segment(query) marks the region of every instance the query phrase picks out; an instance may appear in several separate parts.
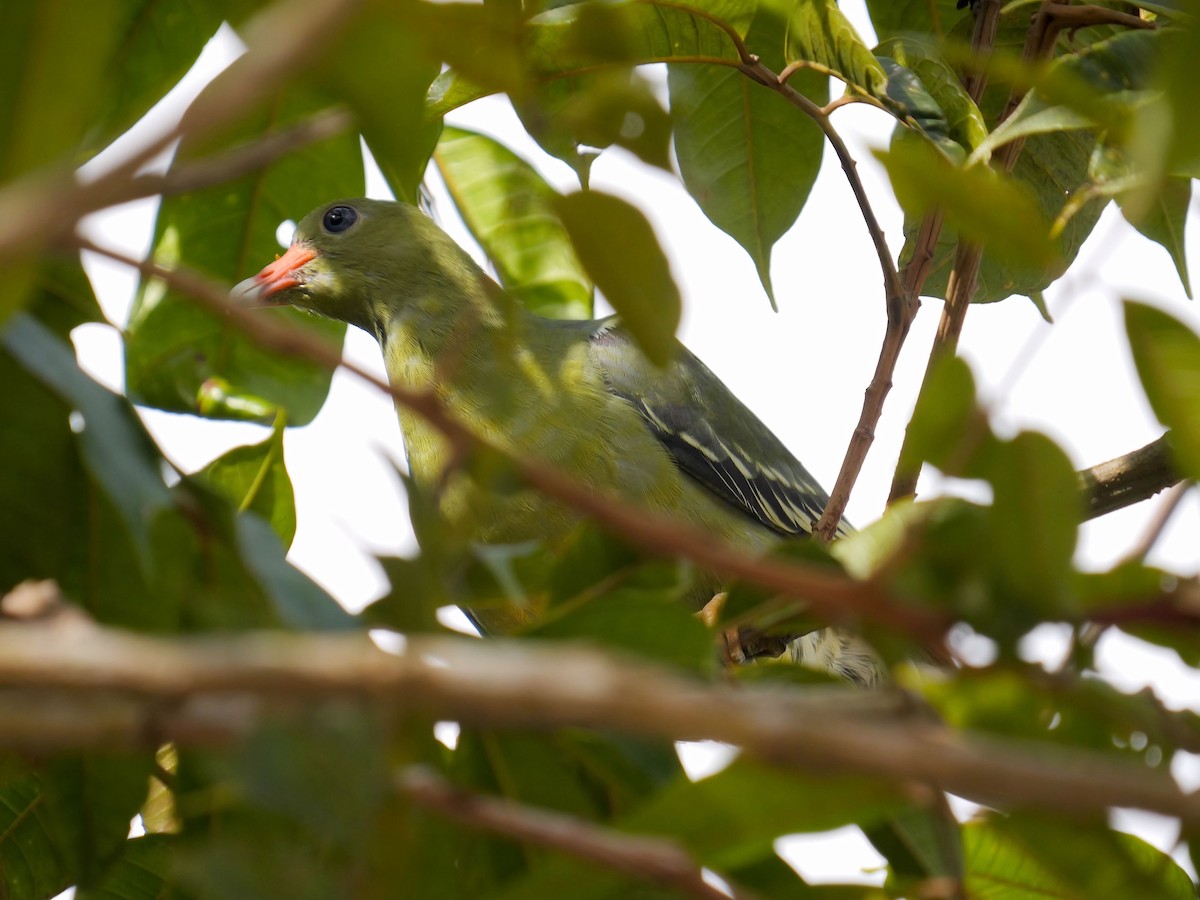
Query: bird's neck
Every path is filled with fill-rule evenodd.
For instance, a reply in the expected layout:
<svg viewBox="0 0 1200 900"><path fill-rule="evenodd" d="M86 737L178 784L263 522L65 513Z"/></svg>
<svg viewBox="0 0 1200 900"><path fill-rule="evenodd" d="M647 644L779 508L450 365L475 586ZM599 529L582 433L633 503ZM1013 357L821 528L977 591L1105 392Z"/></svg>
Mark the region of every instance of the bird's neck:
<svg viewBox="0 0 1200 900"><path fill-rule="evenodd" d="M520 305L464 254L450 265L444 260L424 278L414 279L404 296L385 307L376 327L391 378L413 389L427 389L454 383L464 378L480 379L480 366L503 363L504 358L511 355L511 347L525 314Z"/></svg>

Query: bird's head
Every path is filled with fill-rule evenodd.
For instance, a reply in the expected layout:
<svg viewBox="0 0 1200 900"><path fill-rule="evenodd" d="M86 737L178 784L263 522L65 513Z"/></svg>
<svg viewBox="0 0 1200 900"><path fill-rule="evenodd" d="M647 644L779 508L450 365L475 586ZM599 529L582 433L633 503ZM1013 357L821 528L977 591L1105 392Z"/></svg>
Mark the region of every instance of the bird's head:
<svg viewBox="0 0 1200 900"><path fill-rule="evenodd" d="M327 202L300 220L287 253L235 286L230 296L237 302L249 306L289 305L353 324L377 334L391 313L408 301L418 302L425 292L443 287L448 273L463 272L472 267L462 250L429 219L413 205L358 198Z"/></svg>

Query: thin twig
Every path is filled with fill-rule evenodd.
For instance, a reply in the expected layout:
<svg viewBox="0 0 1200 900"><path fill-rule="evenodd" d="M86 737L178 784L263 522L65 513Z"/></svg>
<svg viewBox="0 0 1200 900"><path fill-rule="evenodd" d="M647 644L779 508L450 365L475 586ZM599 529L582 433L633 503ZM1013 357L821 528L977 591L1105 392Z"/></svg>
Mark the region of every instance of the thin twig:
<svg viewBox="0 0 1200 900"><path fill-rule="evenodd" d="M1160 538L1173 515L1192 486L1192 482L1181 482L1172 486L1156 509L1141 538L1126 556L1126 560L1141 560L1148 556Z"/></svg>
<svg viewBox="0 0 1200 900"><path fill-rule="evenodd" d="M884 281L886 307L889 315L889 328L875 376L867 389L863 412L825 508L813 531L815 537L828 541L834 536L841 521L852 490L874 438L874 428L882 412L882 405L891 387L891 374L915 311L907 300L884 234L857 171L857 164L826 111L789 85L783 75L774 73L755 56L745 57L739 69L753 80L776 91L811 118L822 130L838 158L856 201L877 254Z"/></svg>
<svg viewBox="0 0 1200 900"><path fill-rule="evenodd" d="M887 325L875 372L865 394L860 417L846 452L830 501L814 530L826 540L831 539L874 439L876 426L882 414L884 402L892 386L892 379L900 354L918 310L920 293L936 253L936 248L943 222L941 210L933 210L924 218L918 231L914 255L899 276L898 290L893 294L891 284L887 285ZM994 42L1000 7L999 0L984 0L973 34L972 49L974 55L986 53ZM977 102L986 86L986 75L968 78L966 89Z"/></svg>
<svg viewBox="0 0 1200 900"><path fill-rule="evenodd" d="M701 866L681 847L669 840L655 836L627 834L558 812L533 807L503 798L485 796L457 788L432 770L424 767L409 767L397 773L394 780L398 790L411 801L459 824L566 853L623 874L654 883L700 900L728 900L729 895L703 881ZM734 888L732 897L749 899L751 894Z"/></svg>
<svg viewBox="0 0 1200 900"><path fill-rule="evenodd" d="M285 713L302 717L322 700L367 704L378 721L414 713L484 726L602 728L672 740L711 739L731 744L764 761L805 771L853 772L932 786L991 806L1051 809L1061 814L1096 814L1114 806L1147 809L1200 825L1200 797L1182 792L1168 773L1099 753L956 732L915 712L878 716L876 692L830 688L815 707L809 693L752 686L704 685L651 667L579 647L551 648L516 642L410 636L402 655L383 653L364 635L300 635L275 633L168 639L85 625L72 628L0 624L0 746L29 750L100 747L155 748L166 741L190 745L222 745L246 736L265 721Z"/></svg>

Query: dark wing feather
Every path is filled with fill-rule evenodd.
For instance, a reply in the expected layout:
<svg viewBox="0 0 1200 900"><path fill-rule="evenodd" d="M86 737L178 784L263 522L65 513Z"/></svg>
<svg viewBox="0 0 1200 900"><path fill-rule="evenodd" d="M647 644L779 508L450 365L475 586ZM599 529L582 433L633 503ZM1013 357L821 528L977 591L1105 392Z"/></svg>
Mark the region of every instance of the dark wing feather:
<svg viewBox="0 0 1200 900"><path fill-rule="evenodd" d="M682 471L723 500L781 536L810 534L828 499L825 491L773 433L696 357L680 346L675 361L665 370L658 370L644 358L625 332L611 320L605 320L591 335L591 351L604 376L608 390L631 404Z"/></svg>

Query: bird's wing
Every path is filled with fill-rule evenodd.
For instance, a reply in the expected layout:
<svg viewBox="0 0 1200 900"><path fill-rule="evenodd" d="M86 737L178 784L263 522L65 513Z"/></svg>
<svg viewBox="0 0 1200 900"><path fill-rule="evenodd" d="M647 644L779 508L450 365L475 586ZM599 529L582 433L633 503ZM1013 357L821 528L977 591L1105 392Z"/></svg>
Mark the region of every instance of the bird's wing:
<svg viewBox="0 0 1200 900"><path fill-rule="evenodd" d="M720 498L775 532L784 535L810 534L828 499L824 490L782 443L699 359L680 346L675 360L665 371L656 368L646 360L626 333L611 320L605 320L590 335L590 352L602 373L609 391L631 404L682 471Z"/></svg>

